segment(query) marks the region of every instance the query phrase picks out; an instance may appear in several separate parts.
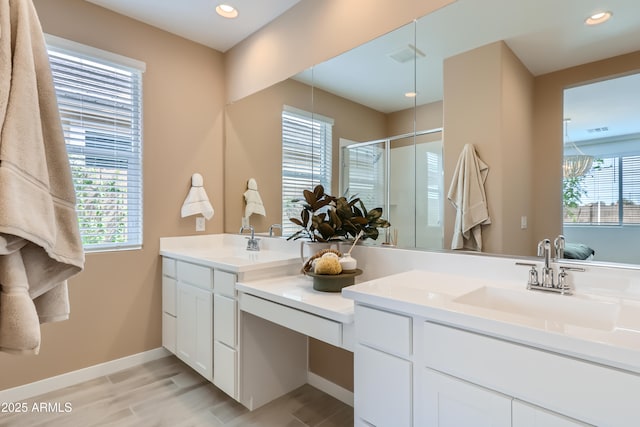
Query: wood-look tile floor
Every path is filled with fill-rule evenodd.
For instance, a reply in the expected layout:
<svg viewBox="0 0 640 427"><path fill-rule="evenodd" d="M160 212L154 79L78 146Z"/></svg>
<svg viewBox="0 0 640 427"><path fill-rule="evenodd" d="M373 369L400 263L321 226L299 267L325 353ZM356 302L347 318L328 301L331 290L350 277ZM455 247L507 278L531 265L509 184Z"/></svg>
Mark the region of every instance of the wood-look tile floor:
<svg viewBox="0 0 640 427"><path fill-rule="evenodd" d="M50 427L86 427L90 426L139 427L169 426L174 427L216 426L235 427L296 427L313 426L324 427L353 426L353 408L309 385L305 385L251 412L221 391L174 356L171 356L35 397L24 402L29 410L25 413L0 414L0 426L21 427L45 426ZM37 409L42 404L49 406L41 412L33 411L34 403Z"/></svg>

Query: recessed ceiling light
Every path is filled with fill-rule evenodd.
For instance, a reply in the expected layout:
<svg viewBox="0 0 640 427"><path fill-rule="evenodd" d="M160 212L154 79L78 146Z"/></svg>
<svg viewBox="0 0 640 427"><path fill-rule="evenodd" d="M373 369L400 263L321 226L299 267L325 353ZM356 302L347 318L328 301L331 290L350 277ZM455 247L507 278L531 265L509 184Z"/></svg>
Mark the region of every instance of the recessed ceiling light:
<svg viewBox="0 0 640 427"><path fill-rule="evenodd" d="M604 11L606 12L599 12L592 15L585 20L586 25L597 25L603 23L607 21L612 17L612 13L608 11Z"/></svg>
<svg viewBox="0 0 640 427"><path fill-rule="evenodd" d="M221 16L225 18L236 18L238 15L238 11L232 6L225 4L221 4L216 7L216 12Z"/></svg>

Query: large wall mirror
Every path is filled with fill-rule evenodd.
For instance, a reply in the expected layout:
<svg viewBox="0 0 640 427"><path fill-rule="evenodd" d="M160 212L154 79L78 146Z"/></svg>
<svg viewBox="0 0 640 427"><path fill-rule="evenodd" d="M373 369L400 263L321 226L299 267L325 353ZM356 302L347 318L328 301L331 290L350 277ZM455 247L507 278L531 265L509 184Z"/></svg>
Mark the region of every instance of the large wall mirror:
<svg viewBox="0 0 640 427"><path fill-rule="evenodd" d="M593 0L541 1L524 4L505 0L460 0L386 35L237 102L227 106L225 164L234 166L225 169L225 230L233 232L240 226L243 206L242 196L248 177L257 179L268 216L251 219L257 230L267 230L270 224L282 222L282 112L288 107L332 120L331 188L335 195L346 190L365 193L344 177L366 161L387 173L368 182L373 204L382 203L393 226L398 228L398 246L430 249L449 248L454 212L445 197L461 146L471 142L490 169L486 184L492 224L484 229L485 252L513 255L534 255L536 240L563 232L563 186L562 163L565 129L563 98L565 89L640 71L640 12L634 0L617 1L611 21L592 28L583 23L588 14L601 10L601 2ZM570 238L594 247L598 261L599 247L616 244L610 227L595 242L566 232ZM601 258L606 261L637 262L629 259ZM568 132L579 132L574 118ZM603 127L597 120L584 127ZM599 117L597 109L590 117Z"/></svg>

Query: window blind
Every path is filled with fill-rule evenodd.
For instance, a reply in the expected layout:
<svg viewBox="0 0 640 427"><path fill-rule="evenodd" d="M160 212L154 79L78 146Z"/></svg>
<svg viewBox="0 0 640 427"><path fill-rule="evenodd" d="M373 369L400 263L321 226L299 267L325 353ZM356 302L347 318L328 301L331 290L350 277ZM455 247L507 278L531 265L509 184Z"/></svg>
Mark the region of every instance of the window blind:
<svg viewBox="0 0 640 427"><path fill-rule="evenodd" d="M142 70L106 60L98 56L93 59L84 46L83 52L76 52L66 47L59 47L48 42L48 50L53 78L76 194L76 207L84 249L88 251L139 248L142 243L142 132L141 126L142 92Z"/></svg>
<svg viewBox="0 0 640 427"><path fill-rule="evenodd" d="M331 188L332 154L332 130L333 122L330 118L326 118L306 112L288 107L283 110L282 115L282 215L283 236L288 236L296 232L299 227L291 222L288 218L299 217L301 206L297 203L293 203L292 200L302 198L304 189L312 190L315 185L321 184L329 192Z"/></svg>
<svg viewBox="0 0 640 427"><path fill-rule="evenodd" d="M640 156L625 156L621 157L609 157L598 159L592 168L581 180L580 186L583 192L579 208L569 211L565 207L565 224L577 223L587 225L621 225L640 224Z"/></svg>

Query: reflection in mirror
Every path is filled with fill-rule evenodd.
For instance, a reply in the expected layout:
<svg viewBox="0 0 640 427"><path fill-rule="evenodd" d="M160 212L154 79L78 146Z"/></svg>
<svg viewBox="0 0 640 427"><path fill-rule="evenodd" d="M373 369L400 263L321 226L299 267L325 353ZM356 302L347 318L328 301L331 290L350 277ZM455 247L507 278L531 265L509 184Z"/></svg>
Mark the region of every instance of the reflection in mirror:
<svg viewBox="0 0 640 427"><path fill-rule="evenodd" d="M640 123L637 119L640 109L640 73L564 89L564 139L563 190L564 224L563 231L570 251L566 254L572 258L640 264L640 254L637 250L637 243L640 239ZM577 160L587 159L585 168L576 166Z"/></svg>
<svg viewBox="0 0 640 427"><path fill-rule="evenodd" d="M293 85L306 88L307 101L303 103L281 99L277 102L250 101L253 97L263 98L261 92L228 106L228 115L235 115L226 131L233 135L226 141L225 164L232 165L225 174L225 230L235 231L240 224L243 186L255 174L267 205L267 218L256 224L257 229L267 229L271 223L281 222L281 139L279 134L263 131L267 119L275 121L269 128L280 132L282 107L286 104L334 119L333 135L332 194L342 193L339 138L359 142L374 141L422 130L444 127L444 133L430 136L429 142L441 141L445 190L448 186L461 147L466 143L475 143L480 156L490 165L487 187L492 223L486 230L486 251L511 255L534 255L536 242L542 238L551 238L562 231L562 145L563 92L565 88L640 70L640 11L635 0L615 1L614 18L600 27L588 28L582 19L600 5L597 0L565 0L560 8L556 0L541 0L524 4L507 0L459 0L398 30L403 47L411 45L425 56L416 60L410 73L394 71L375 72L384 69L375 62L390 61L389 55L400 48L374 48L369 43L312 68L316 75L305 83L304 73L281 83L277 87ZM443 247L449 247L451 235L447 228L454 216L446 201L440 223L444 225ZM613 244L610 226L597 241L596 260L605 244ZM407 87L416 87L417 97L412 100L395 96ZM339 92L332 87L333 82L345 90L353 88L353 93ZM400 246L409 246L410 237L399 239ZM571 133L578 117L572 114L572 124L568 127ZM399 106L387 106L385 101L401 102ZM240 105L254 105L243 113ZM350 61L348 55L358 55L358 61ZM420 211L420 202L414 202L416 214ZM382 37L396 38L396 31ZM420 229L410 232L418 237ZM339 65L333 71L329 63ZM621 258L622 262L640 262ZM422 156L416 152L415 162ZM416 176L416 184L424 180Z"/></svg>

